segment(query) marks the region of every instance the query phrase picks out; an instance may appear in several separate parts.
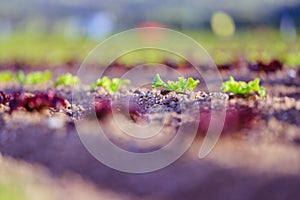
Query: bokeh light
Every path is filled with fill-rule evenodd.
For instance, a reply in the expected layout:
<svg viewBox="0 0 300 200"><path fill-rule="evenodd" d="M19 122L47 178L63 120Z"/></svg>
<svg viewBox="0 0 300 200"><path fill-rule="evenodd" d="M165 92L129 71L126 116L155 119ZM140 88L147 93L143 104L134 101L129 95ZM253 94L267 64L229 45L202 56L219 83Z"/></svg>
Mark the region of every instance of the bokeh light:
<svg viewBox="0 0 300 200"><path fill-rule="evenodd" d="M212 15L211 20L211 27L213 32L217 35L223 37L228 37L233 35L235 31L235 24L233 19L231 16L224 12L216 12Z"/></svg>

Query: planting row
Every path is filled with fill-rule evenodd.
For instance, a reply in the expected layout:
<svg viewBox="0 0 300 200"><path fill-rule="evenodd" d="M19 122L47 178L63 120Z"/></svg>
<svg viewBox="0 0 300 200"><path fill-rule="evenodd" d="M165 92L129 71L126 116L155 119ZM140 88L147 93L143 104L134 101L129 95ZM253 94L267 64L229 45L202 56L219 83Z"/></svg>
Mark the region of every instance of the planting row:
<svg viewBox="0 0 300 200"><path fill-rule="evenodd" d="M70 103L53 90L49 90L45 92L40 92L33 94L27 93L21 90L7 94L1 91L0 94L0 104L8 107L10 113L20 108L23 108L28 111L38 111L40 112L46 109L59 110L67 107ZM230 76L228 80L223 83L221 90L224 93L226 93L240 97L246 97L254 95L258 95L262 98L266 96L265 88L264 88L259 85L260 81L258 78L247 83L242 81L235 81L233 77ZM199 83L199 80L195 80L191 78L186 79L180 76L177 81L167 81L167 84L161 79L159 74L156 74L152 83L152 89L161 88L160 94L165 95L171 92L179 94L187 94L193 92ZM90 86L90 91L94 92L96 109L101 110L103 105L106 107L110 107L103 104L110 104L111 102L106 99L98 98L96 92L99 87L105 90L107 94L111 94L117 92L120 87L126 84L129 84L130 81L126 79L120 79L116 78L110 79L108 77L104 76ZM47 71L45 72L35 72L27 74L26 76L21 72L14 76L10 72L5 72L1 74L2 77L7 76L12 78L0 79L6 81L14 79L19 80L20 84L24 84L35 83L33 84L44 83L50 80L51 74ZM57 78L58 79L54 82L54 86L65 85L73 85L80 82L79 78L70 74L66 74Z"/></svg>
<svg viewBox="0 0 300 200"><path fill-rule="evenodd" d="M46 83L51 81L52 76L50 71L47 70L43 72L40 71L28 73L26 76L21 70L16 75L9 71L5 71L0 73L0 82L6 83L16 81L21 85L27 84L32 85L41 84ZM256 79L247 83L242 81L235 81L231 75L228 80L229 81L224 82L222 88L221 87L222 92L232 93L238 95L244 95L244 96L256 93L260 95L261 98L266 96L264 88L259 86L260 80L261 79L257 78ZM160 77L157 73L153 80L152 87L155 88L160 87L167 91L184 92L187 90L192 91L195 89L199 82L199 80L195 80L192 78L185 79L184 77L179 77L177 82L172 81L168 81L165 83ZM116 78L111 79L106 76L96 80L90 87L91 90L95 90L97 87L101 87L110 92L115 92L123 85L129 84L130 80L126 79L122 79ZM69 73L64 74L66 75L59 76L53 84L54 87L57 87L61 85L68 86L72 86L80 83L80 80L78 76L74 76Z"/></svg>
<svg viewBox="0 0 300 200"><path fill-rule="evenodd" d="M23 72L24 71L20 71L16 74L13 73L9 71L0 72L0 83L18 82L21 85L34 85L43 84L51 81L52 75L50 71L46 70L45 72L40 71L28 73L26 76ZM90 86L91 90L95 89L97 87L102 87L109 91L114 92L118 90L121 85L129 84L129 80L122 80L117 78L109 79L108 77L104 76L103 78L96 80L96 82ZM57 87L61 85L68 86L72 86L80 83L80 80L78 76L73 76L73 75L69 73L67 73L61 76L59 76L53 83L53 87Z"/></svg>

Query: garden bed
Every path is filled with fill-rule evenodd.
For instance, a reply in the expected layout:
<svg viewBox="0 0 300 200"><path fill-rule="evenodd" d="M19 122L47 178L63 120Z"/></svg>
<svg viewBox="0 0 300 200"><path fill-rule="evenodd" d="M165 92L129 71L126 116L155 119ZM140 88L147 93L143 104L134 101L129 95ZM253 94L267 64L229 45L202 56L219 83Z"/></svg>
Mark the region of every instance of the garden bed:
<svg viewBox="0 0 300 200"><path fill-rule="evenodd" d="M116 92L112 92L99 87L93 90L87 87L81 91L83 96L91 97L85 101L72 101L72 87L67 85L53 87L51 82L32 86L24 84L21 88L18 83L1 83L1 89L8 101L4 104L4 96L1 97L3 102L0 108L0 151L6 160L8 157L27 162L29 166L37 164L48 171L58 179L67 174L83 177L84 187L94 186L91 196L96 196L99 191L105 190L116 198L183 199L191 198L196 199L205 195L206 199L220 199L226 194L233 199L240 199L246 196L257 199L276 199L279 195L285 199L299 196L298 187L300 183L300 86L300 80L295 69L280 69L270 72L261 72L263 67L259 65L258 71L255 67L243 69L237 68L220 70L225 81L230 74L237 74L236 79L249 81L257 77L261 78L262 85L266 88L266 98L261 98L257 95L251 95L247 97L220 92L211 92L196 90L183 93L163 90L159 88L153 89L147 87L136 89L129 84L123 86ZM170 166L156 172L143 174L127 174L109 168L95 160L84 147L80 140L76 130L74 122L90 116L95 108L98 121L108 132L108 137L122 148L136 152L146 152L158 149L165 145L175 136L178 129L182 124L198 124L197 136L191 147L180 159ZM123 116L124 121L128 121L142 125L152 124L159 126L163 120L165 126L159 137L155 137L149 142L134 142L120 131L110 126L115 114ZM217 112L226 112L225 123L221 136L216 146L206 159L198 160L197 155L209 124L212 112ZM186 76L193 74L191 69L185 69L181 72ZM41 104L39 97L45 103Z"/></svg>

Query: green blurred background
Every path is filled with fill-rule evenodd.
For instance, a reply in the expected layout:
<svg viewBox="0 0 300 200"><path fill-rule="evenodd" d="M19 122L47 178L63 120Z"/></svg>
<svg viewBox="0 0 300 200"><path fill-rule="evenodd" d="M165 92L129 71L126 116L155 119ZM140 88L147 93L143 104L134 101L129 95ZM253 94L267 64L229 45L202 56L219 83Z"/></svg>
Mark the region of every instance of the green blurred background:
<svg viewBox="0 0 300 200"><path fill-rule="evenodd" d="M0 64L15 61L23 61L34 65L42 63L49 65L58 65L70 62L81 62L91 49L102 40L115 33L137 27L153 25L165 27L181 31L192 37L202 45L219 65L226 64L242 59L252 62L262 61L267 62L273 59L278 59L288 66L295 67L300 65L300 46L298 30L300 19L300 3L296 0L263 0L244 1L230 0L225 1L215 0L188 0L184 1L174 0L159 1L155 0L150 1L144 0L115 0L109 1L87 0L54 0L50 1L38 0L28 0L24 1L18 0L0 0Z"/></svg>

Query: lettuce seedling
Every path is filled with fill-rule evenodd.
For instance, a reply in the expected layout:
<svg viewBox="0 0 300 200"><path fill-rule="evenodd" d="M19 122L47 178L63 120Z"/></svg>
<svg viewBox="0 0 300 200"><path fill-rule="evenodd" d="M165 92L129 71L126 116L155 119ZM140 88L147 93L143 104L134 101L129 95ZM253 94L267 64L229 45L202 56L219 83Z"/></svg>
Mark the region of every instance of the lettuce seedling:
<svg viewBox="0 0 300 200"><path fill-rule="evenodd" d="M188 78L187 81L184 77L180 77L179 76L178 81L168 81L167 84L160 78L159 74L156 74L156 75L152 83L152 88L156 88L159 87L164 88L171 91L180 92L185 92L186 90L193 91L198 84L199 84L199 80L195 80L192 78Z"/></svg>
<svg viewBox="0 0 300 200"><path fill-rule="evenodd" d="M111 92L116 92L122 85L129 84L130 82L130 80L126 79L113 78L112 80L110 79L106 76L105 76L100 79L96 79L98 80L91 86L91 90L95 90L98 87L102 87L107 90Z"/></svg>
<svg viewBox="0 0 300 200"><path fill-rule="evenodd" d="M52 76L50 71L49 70L45 70L47 71L41 72L40 71L34 72L27 74L25 81L26 84L30 84L33 85L45 83L49 81L50 81Z"/></svg>
<svg viewBox="0 0 300 200"><path fill-rule="evenodd" d="M3 71L5 72L1 72L0 75L0 82L2 82L6 83L11 81L14 80L14 74L8 71Z"/></svg>
<svg viewBox="0 0 300 200"><path fill-rule="evenodd" d="M78 76L73 76L73 75L69 73L65 73L67 74L61 76L57 78L54 84L54 87L56 87L60 85L71 86L75 85L80 83L80 80Z"/></svg>
<svg viewBox="0 0 300 200"><path fill-rule="evenodd" d="M17 80L20 84L24 84L25 82L25 76L22 70L18 71L18 72L16 76Z"/></svg>
<svg viewBox="0 0 300 200"><path fill-rule="evenodd" d="M153 83L152 81L152 86L153 88L162 87L166 88L167 86L167 85L161 78L159 74L155 74L157 75L154 77Z"/></svg>
<svg viewBox="0 0 300 200"><path fill-rule="evenodd" d="M222 84L222 89L221 87L222 92L230 92L237 95L241 95L246 96L252 93L256 93L259 94L260 97L265 97L266 95L265 88L259 86L260 80L259 78L254 79L254 80L247 83L242 81L235 81L233 77L231 75L228 80Z"/></svg>
<svg viewBox="0 0 300 200"><path fill-rule="evenodd" d="M50 81L52 76L50 71L48 70L47 70L43 72L37 71L39 72L32 72L26 75L26 77L22 70L17 73L17 79L20 84L28 84L33 85L45 83L49 81Z"/></svg>

